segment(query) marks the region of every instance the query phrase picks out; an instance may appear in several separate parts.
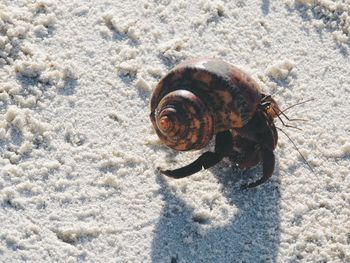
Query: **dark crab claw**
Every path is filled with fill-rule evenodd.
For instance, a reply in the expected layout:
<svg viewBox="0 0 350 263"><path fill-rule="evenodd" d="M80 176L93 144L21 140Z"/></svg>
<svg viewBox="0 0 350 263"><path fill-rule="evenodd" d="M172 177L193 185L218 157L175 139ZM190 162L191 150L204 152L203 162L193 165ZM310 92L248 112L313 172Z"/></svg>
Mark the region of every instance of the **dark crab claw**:
<svg viewBox="0 0 350 263"><path fill-rule="evenodd" d="M273 151L265 149L262 149L261 152L262 161L263 169L263 177L258 180L255 182L249 184L245 184L241 186L241 189L253 188L263 183L269 179L272 175L274 170L275 162L275 157Z"/></svg>

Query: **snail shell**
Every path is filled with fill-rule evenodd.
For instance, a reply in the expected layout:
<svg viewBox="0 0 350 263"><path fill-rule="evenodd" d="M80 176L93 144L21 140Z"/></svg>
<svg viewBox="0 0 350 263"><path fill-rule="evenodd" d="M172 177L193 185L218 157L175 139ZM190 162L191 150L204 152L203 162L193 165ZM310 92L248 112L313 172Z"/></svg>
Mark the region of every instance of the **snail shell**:
<svg viewBox="0 0 350 263"><path fill-rule="evenodd" d="M168 146L176 150L181 151L204 148L215 134L222 131L243 127L252 117L255 113L262 96L258 84L242 71L230 64L218 59L213 59L202 58L186 61L173 69L164 77L160 81L153 92L151 102L151 112L150 117L155 130L162 141Z"/></svg>

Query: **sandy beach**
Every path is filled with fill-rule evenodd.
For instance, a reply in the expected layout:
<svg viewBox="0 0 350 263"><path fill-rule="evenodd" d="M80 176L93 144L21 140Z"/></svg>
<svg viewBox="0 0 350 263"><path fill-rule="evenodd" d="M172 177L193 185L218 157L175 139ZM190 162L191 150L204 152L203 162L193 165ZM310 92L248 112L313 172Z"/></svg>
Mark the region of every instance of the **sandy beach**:
<svg viewBox="0 0 350 263"><path fill-rule="evenodd" d="M345 263L350 261L350 0L344 0L250 0L176 1L164 0L69 0L0 0L0 262L131 262L174 263L291 262ZM288 110L288 117L306 119L292 123L301 130L285 127L277 118L276 125L289 135L311 167L312 172L287 137L281 131L275 152L276 164L272 179L254 189L240 189L242 185L262 176L262 165L246 170L237 169L227 160L184 179L172 179L160 174L157 168L177 168L189 163L205 151L213 148L213 143L200 151L176 152L160 142L149 120L151 94L159 80L172 68L184 60L197 57L215 57L231 63L249 74L260 86L263 92L272 95L282 108L310 99L315 99Z"/></svg>

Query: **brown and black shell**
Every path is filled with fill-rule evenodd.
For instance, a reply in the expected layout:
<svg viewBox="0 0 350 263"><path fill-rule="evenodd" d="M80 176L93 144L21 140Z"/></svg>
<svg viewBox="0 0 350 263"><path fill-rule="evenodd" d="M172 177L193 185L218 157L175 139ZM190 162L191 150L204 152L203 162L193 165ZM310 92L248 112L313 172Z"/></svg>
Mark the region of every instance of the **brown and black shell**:
<svg viewBox="0 0 350 263"><path fill-rule="evenodd" d="M174 68L164 77L160 80L153 93L151 101L151 119L154 124L154 113L160 101L169 93L176 90L188 90L200 98L210 110L213 115L214 121L214 134L230 129L243 127L252 117L256 113L257 107L261 100L261 92L257 83L245 73L236 67L219 59L209 58L201 58L183 62Z"/></svg>

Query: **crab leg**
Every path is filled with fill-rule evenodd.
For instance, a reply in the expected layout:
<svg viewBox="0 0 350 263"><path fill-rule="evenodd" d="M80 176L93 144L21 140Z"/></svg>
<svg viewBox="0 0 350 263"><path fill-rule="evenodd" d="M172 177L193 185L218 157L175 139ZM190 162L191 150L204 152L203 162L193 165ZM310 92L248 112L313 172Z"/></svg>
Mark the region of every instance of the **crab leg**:
<svg viewBox="0 0 350 263"><path fill-rule="evenodd" d="M204 153L197 159L193 162L186 166L173 170L160 170L161 173L170 177L178 179L186 177L191 175L203 169L201 168L207 169L213 166L222 160L224 156L226 156L231 151L232 147L232 135L230 131L226 131L217 134L216 137L215 148L215 152L208 151Z"/></svg>
<svg viewBox="0 0 350 263"><path fill-rule="evenodd" d="M245 185L242 186L242 188L252 188L257 186L263 183L269 179L272 175L274 170L275 162L275 157L273 151L266 149L261 149L261 153L263 169L263 177L258 180L255 182Z"/></svg>
<svg viewBox="0 0 350 263"><path fill-rule="evenodd" d="M175 178L177 179L186 177L191 175L202 170L202 166L205 170L206 169L218 163L223 157L219 154L212 152L207 152L203 153L199 158L190 164L181 168L180 168L173 170L164 170L166 171L161 170L160 172L170 177Z"/></svg>

